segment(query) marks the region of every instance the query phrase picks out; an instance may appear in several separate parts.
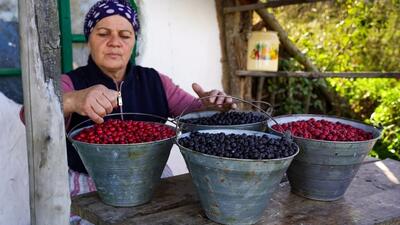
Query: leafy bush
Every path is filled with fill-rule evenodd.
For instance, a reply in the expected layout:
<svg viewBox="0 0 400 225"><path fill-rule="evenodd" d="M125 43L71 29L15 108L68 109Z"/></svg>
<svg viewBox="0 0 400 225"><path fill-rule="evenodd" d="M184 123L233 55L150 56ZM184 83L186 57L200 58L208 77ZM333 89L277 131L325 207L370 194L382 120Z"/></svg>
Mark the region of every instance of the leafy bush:
<svg viewBox="0 0 400 225"><path fill-rule="evenodd" d="M295 5L274 9L273 13L288 33L291 40L323 71L347 72L366 71L400 71L400 0L354 1L342 1ZM395 78L383 79L347 79L331 78L326 81L337 96L332 109L326 113L354 118L376 126L383 126L383 137L375 147L371 155L381 158L389 157L400 160L400 80ZM290 81L279 78L268 81L268 91L280 91L282 103L279 113L300 113L305 106L304 98L311 93L312 99L311 112L326 109L326 101L316 88L315 81L300 79ZM299 65L290 60L284 60L281 69L292 71L298 70Z"/></svg>

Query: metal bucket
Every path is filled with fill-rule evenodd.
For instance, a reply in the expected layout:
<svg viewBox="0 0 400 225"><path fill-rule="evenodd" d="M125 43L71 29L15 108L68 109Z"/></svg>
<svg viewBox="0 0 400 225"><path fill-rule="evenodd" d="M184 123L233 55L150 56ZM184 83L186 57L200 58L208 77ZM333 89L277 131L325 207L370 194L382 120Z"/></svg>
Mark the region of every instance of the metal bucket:
<svg viewBox="0 0 400 225"><path fill-rule="evenodd" d="M299 150L294 155L285 158L264 160L235 159L204 154L184 147L179 144L180 139L190 135L190 133L185 133L178 138L177 142L191 175L203 209L207 217L214 221L224 224L255 224L261 217L268 204L271 195L277 187L292 160ZM204 130L198 132L209 133L242 134L262 136L266 135L273 138L279 138L278 136L255 131L237 130L228 130Z"/></svg>
<svg viewBox="0 0 400 225"><path fill-rule="evenodd" d="M187 123L181 121L183 119L195 119L205 117L210 117L215 114L220 113L219 111L201 111L199 112L191 112L179 118L180 122L179 125L183 132L188 132L201 130L222 129L248 130L257 131L265 131L267 128L267 123L268 117L265 117L265 121L260 121L260 122L244 124L232 125L207 125ZM239 112L252 113L262 116L265 116L265 113L261 112L251 111L241 111Z"/></svg>
<svg viewBox="0 0 400 225"><path fill-rule="evenodd" d="M319 120L323 119L332 122L338 122L352 126L372 133L373 139L362 141L329 141L309 139L293 136L293 138L300 148L300 152L295 158L289 168L287 174L291 187L291 192L310 199L324 201L333 201L341 198L350 184L353 178L356 174L361 164L382 134L379 130L371 126L352 120L330 116L306 114L300 115L290 115L273 117L279 124L314 118L315 120ZM275 123L269 120L268 127L275 133L280 133L271 128Z"/></svg>
<svg viewBox="0 0 400 225"><path fill-rule="evenodd" d="M188 119L196 119L206 117L210 117L215 114L223 112L224 106L223 104L218 105L222 108L215 110L215 104L212 109L207 106L203 106L203 107L194 112L188 112L188 110L194 103L203 104L198 101L203 101L210 98L215 97L227 97L223 95L212 95L196 99L182 111L181 115L177 117L177 121L179 129L183 132L188 132L201 130L220 129L248 130L264 132L267 128L267 121L272 117L273 107L270 103L263 101L248 101L232 96L228 96L236 105L240 105L250 107L255 109L257 111L246 110L242 109L242 110L235 109L234 112L252 113L256 115L265 117L265 120L253 123L242 124L232 125L212 125L196 124L184 122L181 120ZM261 109L261 105L267 106L266 110Z"/></svg>
<svg viewBox="0 0 400 225"><path fill-rule="evenodd" d="M68 135L69 140L78 152L89 174L93 179L100 197L102 201L108 205L126 207L140 205L150 201L153 195L153 191L158 184L172 147L174 137L158 141L134 144L92 144L74 140L73 137L83 129L81 125L79 129L74 129ZM129 119L130 114L124 114L124 119ZM106 120L112 117L107 116ZM89 120L84 123L91 123ZM174 129L176 127L169 126Z"/></svg>

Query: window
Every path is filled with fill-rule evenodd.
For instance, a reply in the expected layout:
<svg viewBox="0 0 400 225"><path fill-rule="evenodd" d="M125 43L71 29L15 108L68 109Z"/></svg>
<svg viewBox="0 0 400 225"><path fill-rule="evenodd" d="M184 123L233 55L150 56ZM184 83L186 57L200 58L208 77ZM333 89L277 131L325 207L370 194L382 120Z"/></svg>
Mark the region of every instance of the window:
<svg viewBox="0 0 400 225"><path fill-rule="evenodd" d="M22 84L20 76L21 72L20 67L19 31L18 16L18 1L12 0L2 0L0 4L0 91L9 98L16 102L21 104L23 100L22 91Z"/></svg>
<svg viewBox="0 0 400 225"><path fill-rule="evenodd" d="M80 66L86 65L88 57L88 50L85 44L86 40L83 34L83 24L86 13L90 8L98 0L89 0L85 1L77 0L71 0L67 1L63 0L58 1L59 6L60 24L61 35L62 63L62 73L68 72ZM132 6L136 8L136 4L134 0L130 0Z"/></svg>
<svg viewBox="0 0 400 225"><path fill-rule="evenodd" d="M17 1L11 0L3 0L0 4L0 67L0 76L11 76L20 74L20 60L19 53L20 55L19 43L18 10L17 5Z"/></svg>

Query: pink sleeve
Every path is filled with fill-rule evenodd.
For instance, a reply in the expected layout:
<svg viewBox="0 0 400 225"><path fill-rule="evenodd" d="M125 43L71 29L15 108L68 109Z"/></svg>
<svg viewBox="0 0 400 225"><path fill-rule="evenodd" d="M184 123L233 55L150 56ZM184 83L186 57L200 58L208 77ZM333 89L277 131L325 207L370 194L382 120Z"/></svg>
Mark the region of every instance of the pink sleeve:
<svg viewBox="0 0 400 225"><path fill-rule="evenodd" d="M61 89L62 93L67 93L75 90L72 81L68 75L63 74L62 76L61 74ZM65 127L68 132L69 129L70 122L71 120L71 116L69 116L64 118L65 120Z"/></svg>
<svg viewBox="0 0 400 225"><path fill-rule="evenodd" d="M73 85L72 81L68 75L63 74L62 76L61 74L61 87L62 93L65 93L70 92L75 90Z"/></svg>
<svg viewBox="0 0 400 225"><path fill-rule="evenodd" d="M197 100L197 98L193 96L179 87L179 86L173 83L172 79L167 76L163 74L159 73L166 94L167 102L168 100L169 111L170 115L174 117L179 116L186 108L186 107L190 106L191 107L187 109L185 113L196 110L197 109L201 107L201 103Z"/></svg>

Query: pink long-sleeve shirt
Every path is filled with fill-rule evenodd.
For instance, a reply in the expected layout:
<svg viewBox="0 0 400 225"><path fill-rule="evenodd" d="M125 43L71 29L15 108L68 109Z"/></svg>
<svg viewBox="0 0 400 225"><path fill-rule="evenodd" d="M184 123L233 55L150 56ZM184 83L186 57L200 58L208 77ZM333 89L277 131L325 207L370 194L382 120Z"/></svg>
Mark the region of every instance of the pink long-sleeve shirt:
<svg viewBox="0 0 400 225"><path fill-rule="evenodd" d="M198 99L187 92L182 89L177 85L173 83L172 79L167 76L163 74L159 73L165 92L168 104L169 111L170 115L174 117L179 116L186 109L185 113L187 113L201 107L201 103L195 99ZM61 88L63 93L74 91L75 89L72 81L68 75L63 74L61 77ZM24 121L24 111L22 107L20 114L21 120ZM66 126L67 128L70 120L66 117Z"/></svg>
<svg viewBox="0 0 400 225"><path fill-rule="evenodd" d="M172 79L167 76L163 74L159 73L165 92L168 103L169 111L170 115L175 117L180 115L187 106L193 105L188 110L197 108L200 106L195 97L190 94L182 89L177 85L173 83ZM61 75L61 86L63 93L66 93L75 90L72 81L68 75Z"/></svg>

